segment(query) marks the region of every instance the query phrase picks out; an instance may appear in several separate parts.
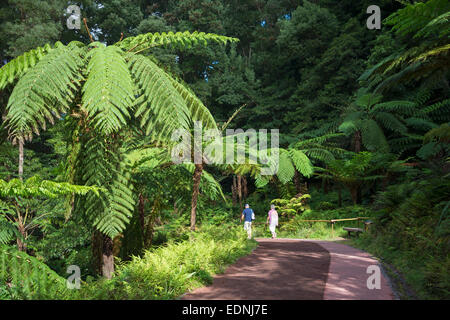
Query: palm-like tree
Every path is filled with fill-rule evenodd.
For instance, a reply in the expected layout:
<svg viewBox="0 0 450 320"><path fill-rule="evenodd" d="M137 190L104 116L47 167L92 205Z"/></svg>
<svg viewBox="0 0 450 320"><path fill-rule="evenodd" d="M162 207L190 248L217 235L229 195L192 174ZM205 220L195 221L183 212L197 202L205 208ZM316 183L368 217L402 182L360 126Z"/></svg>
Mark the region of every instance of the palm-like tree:
<svg viewBox="0 0 450 320"><path fill-rule="evenodd" d="M185 48L197 45L206 45L208 41L226 43L237 39L205 33L169 33L145 34L125 39L111 46L96 42L87 45L74 41L65 46L60 42L30 51L11 61L0 69L0 90L9 85L14 85L6 110L7 125L11 139L21 145L35 133L45 129L48 123L63 118L70 137L70 149L67 172L69 182L84 185L98 185L108 190L99 197L88 195L82 199L75 197L73 204L74 212L85 216L97 230L103 233L103 275L110 277L113 270L112 239L125 228L133 212L136 200L133 194L128 165L124 156L124 141L136 133L150 137L155 141L169 139L173 130L180 128L190 129L193 121L200 120L206 125L214 121L210 113L187 88L159 67L154 57L142 54L154 47L162 46Z"/></svg>
<svg viewBox="0 0 450 320"><path fill-rule="evenodd" d="M343 121L339 127L340 131L353 136L354 152L360 152L363 145L369 151L389 152L390 149L386 133L389 131L401 136L407 134L407 126L402 116L412 116L416 111L416 103L409 101L397 101L381 102L382 96L371 94L362 94L345 111Z"/></svg>

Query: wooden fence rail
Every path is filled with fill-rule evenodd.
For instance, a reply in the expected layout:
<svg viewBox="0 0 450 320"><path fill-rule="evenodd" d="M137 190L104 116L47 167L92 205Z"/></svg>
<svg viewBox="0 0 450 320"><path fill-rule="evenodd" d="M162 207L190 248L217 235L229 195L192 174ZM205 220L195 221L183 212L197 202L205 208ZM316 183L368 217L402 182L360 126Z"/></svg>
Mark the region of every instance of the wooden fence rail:
<svg viewBox="0 0 450 320"><path fill-rule="evenodd" d="M331 223L331 226L332 238L334 238L334 225L336 222L349 221L358 221L358 227L360 221L366 219L370 219L370 217L357 217L355 218L345 218L341 219L319 220L321 219L315 220L298 220L296 221L303 222L322 222ZM261 225L265 223L263 223L254 223L254 225Z"/></svg>

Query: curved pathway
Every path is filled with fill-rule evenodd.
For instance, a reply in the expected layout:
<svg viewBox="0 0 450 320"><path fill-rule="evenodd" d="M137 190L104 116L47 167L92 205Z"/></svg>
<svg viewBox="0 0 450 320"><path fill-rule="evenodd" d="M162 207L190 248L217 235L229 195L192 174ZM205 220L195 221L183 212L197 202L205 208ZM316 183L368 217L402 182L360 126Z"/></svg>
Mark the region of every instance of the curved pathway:
<svg viewBox="0 0 450 320"><path fill-rule="evenodd" d="M226 269L225 273L215 276L212 285L197 289L184 295L181 299L192 300L208 300L212 299L231 300L239 299L244 300L327 300L352 299L390 300L396 299L387 278L381 271L381 289L367 289L367 278L372 275L367 273L367 268L371 265L379 266L378 261L365 252L342 244L324 241L284 239L256 239L260 244L250 255L240 258L237 262Z"/></svg>

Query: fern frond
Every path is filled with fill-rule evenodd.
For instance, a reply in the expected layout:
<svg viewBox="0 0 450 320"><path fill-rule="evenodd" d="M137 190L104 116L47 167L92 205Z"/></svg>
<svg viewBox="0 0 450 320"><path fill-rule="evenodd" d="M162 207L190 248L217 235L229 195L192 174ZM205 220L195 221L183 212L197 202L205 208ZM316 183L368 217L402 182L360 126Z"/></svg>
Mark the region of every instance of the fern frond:
<svg viewBox="0 0 450 320"><path fill-rule="evenodd" d="M392 114L387 112L378 112L374 114L374 117L377 121L383 125L383 127L389 130L397 132L402 134L406 133L407 129L407 127L401 122Z"/></svg>
<svg viewBox="0 0 450 320"><path fill-rule="evenodd" d="M386 138L382 130L377 123L373 120L364 120L362 130L362 143L367 149L371 151L388 152L389 150L389 146L387 142Z"/></svg>
<svg viewBox="0 0 450 320"><path fill-rule="evenodd" d="M417 113L417 106L415 102L409 101L390 101L386 102L380 103L371 108L370 113L375 114L376 112L383 111L405 115L413 115Z"/></svg>
<svg viewBox="0 0 450 320"><path fill-rule="evenodd" d="M84 186L74 185L64 182L56 182L47 180L43 180L38 176L36 175L22 182L20 179L12 179L7 181L0 179L0 196L12 198L19 197L39 197L54 198L62 195L73 194L71 193L82 195L92 192L98 196L99 192L99 188L95 186Z"/></svg>
<svg viewBox="0 0 450 320"><path fill-rule="evenodd" d="M427 131L438 126L437 124L429 120L421 118L413 117L412 117L405 120L406 125L413 128L421 130L425 130Z"/></svg>
<svg viewBox="0 0 450 320"><path fill-rule="evenodd" d="M19 78L31 68L35 66L37 62L43 58L52 48L48 43L45 46L30 50L10 61L6 64L0 68L0 90L4 89L7 85L12 83Z"/></svg>
<svg viewBox="0 0 450 320"><path fill-rule="evenodd" d="M87 185L101 185L105 190L105 192L101 192L99 198L89 194L82 198L78 197L75 198L75 214L81 214L95 227L101 232L113 238L116 235L124 230L130 219L134 210L136 200L132 191L131 172L117 141L107 141L105 137L98 136L88 140L83 149L79 153L77 161L79 183Z"/></svg>
<svg viewBox="0 0 450 320"><path fill-rule="evenodd" d="M288 152L284 149L280 149L279 160L279 165L277 174L276 174L278 178L282 184L286 184L288 182L293 178L295 173L295 169L291 159Z"/></svg>
<svg viewBox="0 0 450 320"><path fill-rule="evenodd" d="M191 122L197 121L201 121L204 129L217 129L217 125L215 120L209 110L195 94L189 88L187 84L181 82L181 80L176 80L171 77L169 77L173 85L178 92L182 97L189 110Z"/></svg>
<svg viewBox="0 0 450 320"><path fill-rule="evenodd" d="M404 35L420 32L419 30L427 30L426 26L433 20L441 15L450 11L450 5L448 0L430 0L426 2L417 2L399 10L392 14L385 20L386 24L394 26L392 28L397 34ZM430 25L436 24L434 23Z"/></svg>
<svg viewBox="0 0 450 320"><path fill-rule="evenodd" d="M19 295L20 299L63 299L67 298L69 293L66 284L66 280L36 258L29 255L14 248L0 245L0 282L10 284L12 290Z"/></svg>
<svg viewBox="0 0 450 320"><path fill-rule="evenodd" d="M67 111L74 97L74 93L79 86L80 76L80 68L83 63L83 50L75 46L61 46L54 48L20 79L14 88L8 101L7 110L7 120L11 135L15 138L19 136L26 136L31 137L31 132L33 131L38 134L41 128L46 129L46 121L53 123L55 117L59 116L60 113Z"/></svg>
<svg viewBox="0 0 450 320"><path fill-rule="evenodd" d="M303 176L308 177L312 176L313 172L314 172L312 163L311 162L307 155L302 151L294 149L290 149L289 148L288 153L294 165L298 172L300 172Z"/></svg>
<svg viewBox="0 0 450 320"><path fill-rule="evenodd" d="M125 125L130 116L129 109L133 103L134 97L134 89L130 74L122 52L119 48L112 46L105 47L101 46L91 49L86 58L90 60L86 70L87 78L82 90L82 106L88 113L88 118L92 121L95 128L104 134L110 134L119 130Z"/></svg>
<svg viewBox="0 0 450 320"><path fill-rule="evenodd" d="M135 116L140 118L140 125L145 131L146 135L152 135L157 141L170 136L174 130L179 128L186 129L190 129L190 121L189 117L190 113L183 98L173 84L173 79L148 58L140 55L129 55L128 57L131 74L138 87L138 93L139 97L135 100Z"/></svg>
<svg viewBox="0 0 450 320"><path fill-rule="evenodd" d="M180 50L189 49L198 45L206 46L210 42L214 42L226 45L229 42L237 42L239 39L208 33L194 31L193 33L187 31L185 32L151 33L143 34L133 37L128 37L114 45L126 50L130 50L135 52L140 51L146 48L161 47L171 48Z"/></svg>

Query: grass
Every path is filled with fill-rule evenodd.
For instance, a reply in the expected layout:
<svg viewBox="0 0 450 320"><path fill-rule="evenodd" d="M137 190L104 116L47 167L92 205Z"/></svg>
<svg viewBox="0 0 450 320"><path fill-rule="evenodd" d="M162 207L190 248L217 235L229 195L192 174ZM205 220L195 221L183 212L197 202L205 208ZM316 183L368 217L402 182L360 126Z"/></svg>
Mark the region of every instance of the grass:
<svg viewBox="0 0 450 320"><path fill-rule="evenodd" d="M306 210L301 216L297 216L290 220L281 218L277 232L277 237L282 238L312 239L323 240L334 240L339 239L347 235L347 231L343 230L344 227L358 227L363 228L362 222L352 221L335 222L333 235L331 224L327 222L304 222L300 220L325 220L345 218L353 218L365 216L370 217L372 213L363 207L357 206L351 206L343 208L328 210ZM254 224L254 237L271 237L270 231L262 218L257 219Z"/></svg>

